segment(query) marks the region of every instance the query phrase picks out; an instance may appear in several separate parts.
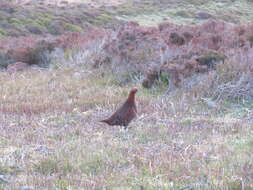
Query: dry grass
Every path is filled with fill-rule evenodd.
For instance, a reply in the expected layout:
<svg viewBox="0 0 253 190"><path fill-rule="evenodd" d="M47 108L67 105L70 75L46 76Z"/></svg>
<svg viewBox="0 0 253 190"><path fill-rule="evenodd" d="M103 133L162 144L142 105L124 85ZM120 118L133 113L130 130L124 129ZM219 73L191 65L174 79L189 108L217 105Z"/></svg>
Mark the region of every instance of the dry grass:
<svg viewBox="0 0 253 190"><path fill-rule="evenodd" d="M43 3L47 4L60 5L65 5L67 1L68 5L70 3L76 3L89 4L87 5L98 7L102 5L113 6L122 4L128 1L124 0L109 0L105 2L106 1L100 0L93 1L91 0L43 0ZM11 0L12 2L23 5L24 4L26 4L33 1L31 0Z"/></svg>
<svg viewBox="0 0 253 190"><path fill-rule="evenodd" d="M115 78L110 75L104 75L105 69L93 70L85 66L73 67L66 66L57 70L27 71L11 76L5 73L0 73L1 107L0 125L1 130L0 143L0 175L4 177L5 182L0 182L0 189L19 189L23 187L31 187L35 189L137 189L153 190L162 189L218 189L249 190L253 188L252 136L253 132L252 124L236 119L231 118L229 114L223 115L208 109L200 102L183 94L173 98L162 97L158 89L145 90L141 89L137 96L139 111L138 119L131 123L130 128L126 131L118 127L110 127L98 122L98 120L110 114L127 94L130 87L135 85L120 87L115 84Z"/></svg>

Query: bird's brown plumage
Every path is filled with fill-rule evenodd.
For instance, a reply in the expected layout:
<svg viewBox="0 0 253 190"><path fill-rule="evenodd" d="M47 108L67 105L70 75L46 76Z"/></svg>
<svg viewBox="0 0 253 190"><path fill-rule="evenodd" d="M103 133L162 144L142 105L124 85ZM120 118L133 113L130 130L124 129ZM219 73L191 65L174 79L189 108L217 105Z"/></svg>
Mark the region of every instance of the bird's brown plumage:
<svg viewBox="0 0 253 190"><path fill-rule="evenodd" d="M104 122L111 126L114 125L124 126L126 128L131 121L136 117L137 113L137 108L135 102L135 95L138 90L137 88L133 88L130 92L127 99L124 103L112 116L107 119L101 120L101 122Z"/></svg>

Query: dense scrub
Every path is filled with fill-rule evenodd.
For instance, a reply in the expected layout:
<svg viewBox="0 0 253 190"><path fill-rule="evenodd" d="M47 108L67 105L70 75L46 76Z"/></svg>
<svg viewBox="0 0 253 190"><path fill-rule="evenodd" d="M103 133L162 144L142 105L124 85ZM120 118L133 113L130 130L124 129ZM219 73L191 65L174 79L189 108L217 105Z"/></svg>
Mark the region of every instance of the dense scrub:
<svg viewBox="0 0 253 190"><path fill-rule="evenodd" d="M225 98L229 98L238 99L245 98L249 100L252 95L251 84L252 70L252 35L252 25L234 25L223 22L219 22L211 20L200 25L194 26L182 26L170 23L163 23L156 27L144 27L132 22L123 24L115 30L100 30L90 29L88 33L84 34L80 33L71 33L55 37L44 38L32 37L2 40L0 46L2 50L1 65L3 68L12 62L19 61L39 65L44 67L55 61L50 58L52 54L56 55L57 49L61 49L68 56L79 51L83 51L89 54L89 59L84 60L84 64L88 64L96 68L106 65L110 67L117 77L119 84L125 84L133 79L138 79L143 80L143 87L150 88L161 80L169 85L168 93L172 92L179 88L183 87L198 94L214 96L217 100ZM193 90L197 88L200 92Z"/></svg>

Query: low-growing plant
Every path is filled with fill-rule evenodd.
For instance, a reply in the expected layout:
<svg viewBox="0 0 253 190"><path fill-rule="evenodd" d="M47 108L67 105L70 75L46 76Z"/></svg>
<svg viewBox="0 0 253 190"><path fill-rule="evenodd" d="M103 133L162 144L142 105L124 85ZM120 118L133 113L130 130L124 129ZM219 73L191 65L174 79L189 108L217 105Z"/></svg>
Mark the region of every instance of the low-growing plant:
<svg viewBox="0 0 253 190"><path fill-rule="evenodd" d="M48 158L40 161L39 163L35 164L34 169L35 172L38 172L43 175L52 175L58 173L63 174L61 175L66 175L72 171L73 169L72 165L71 164L68 160L58 160L57 158L51 157L53 158Z"/></svg>

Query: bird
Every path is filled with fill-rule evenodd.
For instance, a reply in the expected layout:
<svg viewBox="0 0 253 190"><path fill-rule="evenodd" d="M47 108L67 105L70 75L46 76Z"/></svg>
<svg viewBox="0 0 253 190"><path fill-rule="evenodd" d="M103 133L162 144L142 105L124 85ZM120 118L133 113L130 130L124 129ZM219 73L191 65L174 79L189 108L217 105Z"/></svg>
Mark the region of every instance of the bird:
<svg viewBox="0 0 253 190"><path fill-rule="evenodd" d="M138 90L137 88L132 88L129 94L127 99L121 107L116 110L114 114L112 114L109 118L99 121L102 122L103 122L111 126L117 125L121 126L125 126L124 127L125 130L129 124L137 115L137 109L135 101L135 95Z"/></svg>

